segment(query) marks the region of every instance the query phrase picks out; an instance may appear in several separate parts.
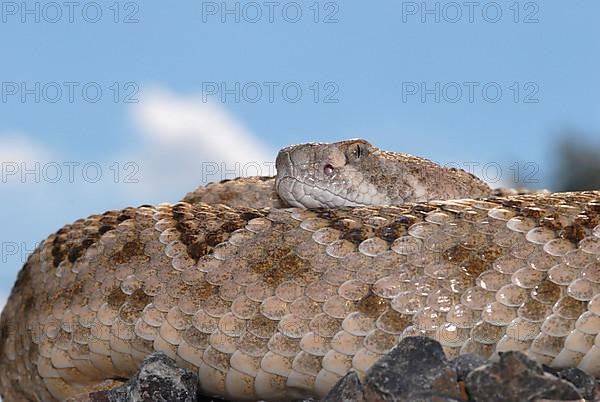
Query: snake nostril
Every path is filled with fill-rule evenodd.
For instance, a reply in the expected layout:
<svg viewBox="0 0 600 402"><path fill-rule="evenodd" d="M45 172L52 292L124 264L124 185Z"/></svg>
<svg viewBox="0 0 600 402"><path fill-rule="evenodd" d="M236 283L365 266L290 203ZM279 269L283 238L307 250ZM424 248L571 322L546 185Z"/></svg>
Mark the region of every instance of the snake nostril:
<svg viewBox="0 0 600 402"><path fill-rule="evenodd" d="M331 164L328 164L324 165L323 171L326 176L331 176L329 175L333 174L334 169L332 165Z"/></svg>

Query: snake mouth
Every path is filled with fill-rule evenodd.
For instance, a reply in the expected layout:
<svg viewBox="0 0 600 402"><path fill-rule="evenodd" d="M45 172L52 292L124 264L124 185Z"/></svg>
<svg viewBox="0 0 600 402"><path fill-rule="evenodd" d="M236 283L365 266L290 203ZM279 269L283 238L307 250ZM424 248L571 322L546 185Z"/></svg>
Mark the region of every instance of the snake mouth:
<svg viewBox="0 0 600 402"><path fill-rule="evenodd" d="M360 207L387 201L377 195L377 191L361 182L352 184L352 180L343 176L337 178L337 173L330 174L327 178L320 177L319 171L323 169L323 164L318 162L318 158L313 155L302 155L294 154L284 149L278 155L276 161L277 172L274 189L283 201L292 206L306 208ZM361 185L368 191L358 191L363 189Z"/></svg>
<svg viewBox="0 0 600 402"><path fill-rule="evenodd" d="M277 177L276 184L276 191L289 205L298 207L309 208L331 208L347 206L354 207L365 206L369 204L361 203L333 192L314 183L309 184L294 176L286 175L281 177Z"/></svg>

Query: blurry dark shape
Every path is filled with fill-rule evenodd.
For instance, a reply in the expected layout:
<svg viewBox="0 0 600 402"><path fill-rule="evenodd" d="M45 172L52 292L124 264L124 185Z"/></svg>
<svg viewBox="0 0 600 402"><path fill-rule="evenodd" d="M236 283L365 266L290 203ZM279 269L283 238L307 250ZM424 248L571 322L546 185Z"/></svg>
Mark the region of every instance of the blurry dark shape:
<svg viewBox="0 0 600 402"><path fill-rule="evenodd" d="M584 136L573 132L565 134L558 142L556 151L557 156L556 161L552 189L558 191L596 190L600 188L600 142L595 143Z"/></svg>

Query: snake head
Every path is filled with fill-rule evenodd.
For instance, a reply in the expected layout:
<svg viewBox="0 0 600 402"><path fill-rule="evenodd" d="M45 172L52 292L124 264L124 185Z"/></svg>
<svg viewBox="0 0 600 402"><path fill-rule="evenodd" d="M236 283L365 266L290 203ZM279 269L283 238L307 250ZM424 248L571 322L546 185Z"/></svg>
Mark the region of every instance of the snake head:
<svg viewBox="0 0 600 402"><path fill-rule="evenodd" d="M380 159L375 155L380 151L368 142L361 139L353 139L329 144L321 143L311 143L295 145L282 149L277 156L276 163L277 172L275 188L282 199L289 205L310 208L326 207L359 206L374 204L388 204L389 200L386 195L380 192L377 185L369 180L369 176L362 173L370 169L364 169L376 163Z"/></svg>
<svg viewBox="0 0 600 402"><path fill-rule="evenodd" d="M329 144L325 143L313 143L294 145L283 149L279 152L276 162L277 174L275 182L275 190L287 205L309 208L331 208L349 206L382 205L393 205L426 201L436 199L441 200L480 197L491 195L493 191L485 183L473 175L459 169L446 168L426 159L398 152L387 152L379 149L362 139L354 139Z"/></svg>

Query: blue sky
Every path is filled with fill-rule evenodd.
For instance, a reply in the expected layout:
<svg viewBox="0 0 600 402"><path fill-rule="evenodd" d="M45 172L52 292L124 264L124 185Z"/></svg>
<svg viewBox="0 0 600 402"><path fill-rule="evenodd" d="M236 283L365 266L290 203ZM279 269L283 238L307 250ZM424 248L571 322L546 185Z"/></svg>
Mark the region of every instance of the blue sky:
<svg viewBox="0 0 600 402"><path fill-rule="evenodd" d="M563 130L579 130L591 141L600 142L600 78L599 3L594 1L473 2L471 8L462 2L418 2L382 1L372 4L357 1L319 2L162 2L146 0L142 2L75 2L72 10L61 2L3 2L0 18L0 81L0 161L2 165L0 224L0 297L7 294L25 255L42 239L69 221L103 210L152 202L175 201L206 179L219 179L223 172L209 177L206 170L226 161L235 173L235 161L266 166L280 147L292 143L362 137L383 148L421 155L442 163L477 163L475 174L497 177L497 166L503 171L496 184L509 185L517 162L522 174L531 174L541 187L552 186L553 144ZM22 166L35 172L22 177ZM72 180L66 178L72 165Z"/></svg>

